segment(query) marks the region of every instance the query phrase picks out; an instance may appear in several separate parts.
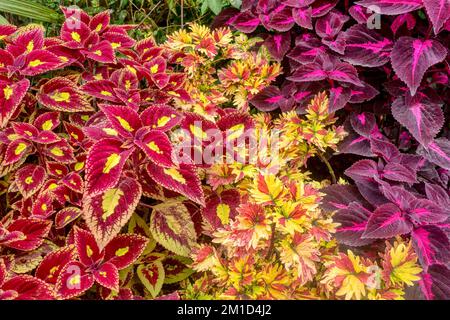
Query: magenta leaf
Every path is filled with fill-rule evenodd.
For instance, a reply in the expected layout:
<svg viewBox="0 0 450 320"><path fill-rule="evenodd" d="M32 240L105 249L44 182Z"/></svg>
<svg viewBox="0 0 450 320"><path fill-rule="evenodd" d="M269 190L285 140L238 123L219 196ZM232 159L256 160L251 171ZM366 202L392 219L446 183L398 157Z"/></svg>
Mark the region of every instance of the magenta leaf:
<svg viewBox="0 0 450 320"><path fill-rule="evenodd" d="M345 209L341 209L337 211L333 217L334 221L341 224L336 230L335 236L339 243L351 246L363 246L371 243L375 240L371 239L363 238L362 236L366 228L368 220L371 215L371 212L363 207L357 202L353 202Z"/></svg>
<svg viewBox="0 0 450 320"><path fill-rule="evenodd" d="M406 234L412 231L413 227L412 223L405 218L401 209L395 205L390 203L388 203L380 206L375 210L369 219L367 223L367 227L362 237L370 239L387 239L395 236L400 235Z"/></svg>
<svg viewBox="0 0 450 320"><path fill-rule="evenodd" d="M450 141L443 137L436 139L428 144L428 146L424 146L422 145L418 147L417 152L420 156L421 155L431 162L448 170L450 170Z"/></svg>
<svg viewBox="0 0 450 320"><path fill-rule="evenodd" d="M396 42L390 56L393 69L398 77L408 85L411 95L415 95L425 73L430 67L444 60L447 54L447 50L443 45L436 41L431 39L425 40L417 39L410 37L400 37Z"/></svg>
<svg viewBox="0 0 450 320"><path fill-rule="evenodd" d="M422 93L419 93L412 97L408 94L404 97L399 97L393 102L391 110L393 115L398 122L406 127L413 136L418 141L423 145L428 145L439 132L444 122L444 115L439 104L432 101Z"/></svg>
<svg viewBox="0 0 450 320"><path fill-rule="evenodd" d="M444 24L449 18L450 14L450 1L446 0L422 0L428 15L433 25L433 30L436 35L441 31Z"/></svg>
<svg viewBox="0 0 450 320"><path fill-rule="evenodd" d="M368 67L377 67L386 64L389 60L389 55L392 48L392 42L388 39L384 37L372 30L370 30L362 24L358 24L351 27L345 31L344 36L346 45L345 46L345 53L343 57L344 60L354 65L358 65Z"/></svg>
<svg viewBox="0 0 450 320"><path fill-rule="evenodd" d="M450 271L445 265L439 264L435 264L430 266L429 265L427 272L422 274L422 278L419 283L422 290L427 300L448 300L450 296Z"/></svg>
<svg viewBox="0 0 450 320"><path fill-rule="evenodd" d="M418 255L419 260L422 265L426 267L431 265L435 263L441 263L446 264L449 262L450 254L449 248L450 244L449 240L445 233L439 228L432 225L423 226L414 230L412 233L412 237L414 248Z"/></svg>
<svg viewBox="0 0 450 320"><path fill-rule="evenodd" d="M356 4L367 8L371 9L377 13L381 14L390 15L397 15L413 11L418 9L422 7L422 0L361 0L356 2Z"/></svg>

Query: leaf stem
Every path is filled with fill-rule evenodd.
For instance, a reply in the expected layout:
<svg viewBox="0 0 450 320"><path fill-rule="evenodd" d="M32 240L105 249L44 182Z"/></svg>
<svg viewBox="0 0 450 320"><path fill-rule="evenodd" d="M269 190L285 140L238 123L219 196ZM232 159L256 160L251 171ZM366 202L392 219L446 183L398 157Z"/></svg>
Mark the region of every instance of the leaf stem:
<svg viewBox="0 0 450 320"><path fill-rule="evenodd" d="M330 164L329 162L322 153L318 153L318 155L321 160L327 167L331 177L333 185L334 184L338 183L337 182L336 176L333 169Z"/></svg>

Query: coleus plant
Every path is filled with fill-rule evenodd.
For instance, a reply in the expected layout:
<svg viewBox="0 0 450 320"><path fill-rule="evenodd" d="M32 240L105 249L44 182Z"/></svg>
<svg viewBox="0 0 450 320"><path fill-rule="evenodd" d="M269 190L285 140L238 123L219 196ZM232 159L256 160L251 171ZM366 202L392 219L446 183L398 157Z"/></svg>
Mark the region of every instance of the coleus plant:
<svg viewBox="0 0 450 320"><path fill-rule="evenodd" d="M123 299L158 298L161 294L163 283L171 284L181 281L191 274L189 252L195 243L199 221L197 211L206 204L198 167L204 168L205 162L195 163L192 154L179 159L175 148L177 143L188 138L205 138L202 129L191 122L193 114L178 107L200 99L193 90L194 76L187 71L177 48L171 48L171 44L159 45L151 38L135 41L126 34L129 27L110 25L108 11L91 17L79 9L61 8L66 18L58 37L45 37L45 30L37 24L19 28L9 25L1 26L0 89L1 112L0 155L1 188L0 243L2 297L23 299L93 297ZM251 43L234 55L224 55L222 62L209 77L218 79L230 87L234 75L228 72L229 64L255 64L255 70L266 70L267 74L256 72L246 79L257 86L251 91L256 94L278 74L279 66L261 52L249 53ZM222 121L220 132L241 124L237 113L230 112L228 120ZM175 201L178 205L172 216L161 214L163 207ZM206 41L195 45L198 51L221 45ZM174 221L182 221L179 235L170 233ZM177 292L166 292L161 298L174 300L180 297ZM177 244L185 232L190 236L189 246ZM222 38L231 38L230 29L222 29ZM212 35L208 28L193 25L192 30L204 30ZM34 289L24 294L20 288L29 285ZM130 234L122 234L121 229L128 227ZM186 130L176 135L175 128ZM10 289L15 285L19 286L17 291ZM239 47L235 44L225 50Z"/></svg>
<svg viewBox="0 0 450 320"><path fill-rule="evenodd" d="M345 171L345 175L351 178L355 186L344 184L327 187L323 209L332 211L337 210L335 220L343 225L337 228L336 238L343 246L353 246L368 254L385 239L401 235L405 239L412 239L413 246L422 266L421 285L424 297L428 299L448 299L450 287L448 276L448 235L449 159L448 120L449 53L450 5L449 1L417 0L406 1L382 0L340 1L303 0L295 1L259 1L249 0L242 3L241 9L226 9L216 19L215 25L229 25L245 33L261 37L272 56L282 63L285 75L255 96L250 103L261 111L292 110L303 113L304 101L325 88L330 96L329 111L335 112L349 134L338 147L340 155L336 158L326 155L332 165L358 161Z"/></svg>

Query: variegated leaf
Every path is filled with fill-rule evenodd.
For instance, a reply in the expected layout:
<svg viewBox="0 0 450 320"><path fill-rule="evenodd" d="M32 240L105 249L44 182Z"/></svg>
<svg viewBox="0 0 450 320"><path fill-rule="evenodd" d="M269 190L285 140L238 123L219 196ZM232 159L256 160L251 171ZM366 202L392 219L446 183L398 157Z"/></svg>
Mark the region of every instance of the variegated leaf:
<svg viewBox="0 0 450 320"><path fill-rule="evenodd" d="M16 183L19 190L25 199L26 198L30 197L40 189L44 183L46 179L46 172L43 167L38 165L31 164L23 167L17 171L15 176L16 178Z"/></svg>
<svg viewBox="0 0 450 320"><path fill-rule="evenodd" d="M150 230L155 240L167 249L181 256L189 256L192 248L196 243L197 237L193 221L189 212L185 205L179 202L169 201L154 206L150 222Z"/></svg>
<svg viewBox="0 0 450 320"><path fill-rule="evenodd" d="M92 197L87 194L83 199L83 217L94 236L98 245L101 249L105 247L128 221L133 213L142 195L142 189L140 185L136 180L127 177L120 181L117 187L108 189L102 193Z"/></svg>

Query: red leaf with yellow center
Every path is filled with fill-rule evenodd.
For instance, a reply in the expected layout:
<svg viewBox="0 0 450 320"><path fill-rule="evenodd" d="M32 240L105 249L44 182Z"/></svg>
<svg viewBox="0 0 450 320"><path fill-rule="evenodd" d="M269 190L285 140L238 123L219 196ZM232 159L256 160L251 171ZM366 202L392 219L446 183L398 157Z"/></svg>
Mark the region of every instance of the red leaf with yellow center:
<svg viewBox="0 0 450 320"><path fill-rule="evenodd" d="M114 90L116 86L111 80L100 80L93 80L88 82L81 86L81 90L87 94L97 98L113 102L121 102L116 96Z"/></svg>
<svg viewBox="0 0 450 320"><path fill-rule="evenodd" d="M75 172L71 172L61 181L64 185L73 191L74 191L78 193L83 193L84 187L84 182L82 178L79 174Z"/></svg>
<svg viewBox="0 0 450 320"><path fill-rule="evenodd" d="M114 50L110 42L109 42L105 40L104 41L100 41L99 43L93 45L88 49L90 50L82 50L81 52L88 58L95 61L103 63L115 63L116 61L115 57Z"/></svg>
<svg viewBox="0 0 450 320"><path fill-rule="evenodd" d="M24 123L12 122L11 124L13 129L16 134L22 138L29 140L33 140L32 139L37 137L39 133L38 129L34 126L28 123Z"/></svg>
<svg viewBox="0 0 450 320"><path fill-rule="evenodd" d="M89 150L86 161L86 170L85 181L86 179L85 191L88 196L94 196L100 194L110 188L115 186L119 180L123 167L130 154L132 153L133 149L126 149L122 148L122 142L115 139L102 139L94 144Z"/></svg>
<svg viewBox="0 0 450 320"><path fill-rule="evenodd" d="M75 84L67 78L57 77L50 80L41 86L40 90L36 97L39 102L51 110L70 112L93 111L92 107Z"/></svg>
<svg viewBox="0 0 450 320"><path fill-rule="evenodd" d="M74 221L79 217L81 216L82 212L79 208L75 207L66 207L59 211L55 216L55 228L57 229L61 229L63 228L70 223Z"/></svg>
<svg viewBox="0 0 450 320"><path fill-rule="evenodd" d="M19 73L26 76L33 76L47 72L58 68L60 64L60 61L58 57L52 53L46 50L34 50L30 52L30 53L23 57L23 56L19 57L16 61L17 64L24 65L20 68Z"/></svg>
<svg viewBox="0 0 450 320"><path fill-rule="evenodd" d="M21 238L4 244L7 247L19 250L28 251L33 250L40 246L44 240L43 238L47 236L50 230L52 224L51 221L38 219L28 218L20 218L13 221L7 228L8 232L21 232L22 234Z"/></svg>
<svg viewBox="0 0 450 320"><path fill-rule="evenodd" d="M148 127L140 128L136 134L134 142L139 148L143 150L150 160L154 162L155 164L166 167L170 167L174 165L172 158L172 143L164 132L157 130L153 130Z"/></svg>
<svg viewBox="0 0 450 320"><path fill-rule="evenodd" d="M167 131L171 129L180 123L182 119L181 115L172 107L165 105L154 105L147 108L142 112L140 116L142 120L144 126L148 126L154 129L162 131Z"/></svg>
<svg viewBox="0 0 450 320"><path fill-rule="evenodd" d="M15 175L17 187L25 199L31 196L35 193L41 188L44 183L46 179L46 173L45 169L41 166L31 164L23 167L17 171Z"/></svg>
<svg viewBox="0 0 450 320"><path fill-rule="evenodd" d="M125 106L107 105L100 105L99 107L106 116L109 122L114 129L118 131L121 136L126 137L133 137L138 129L142 127L142 122L137 112L130 108Z"/></svg>
<svg viewBox="0 0 450 320"><path fill-rule="evenodd" d="M94 283L94 279L93 275L87 272L86 269L80 262L72 261L64 266L57 280L55 287L58 296L62 299L69 299L80 295L86 291L91 288Z"/></svg>
<svg viewBox="0 0 450 320"><path fill-rule="evenodd" d="M196 167L191 164L181 164L178 166L174 166L166 168L158 166L150 162L147 166L147 171L151 178L164 187L170 190L175 191L185 196L191 200L205 207L204 193L201 187L201 183L196 171Z"/></svg>
<svg viewBox="0 0 450 320"><path fill-rule="evenodd" d="M63 139L58 142L46 145L44 150L43 151L44 154L52 159L61 163L65 163L66 164L71 163L76 161L74 157L73 149L71 147L66 140Z"/></svg>
<svg viewBox="0 0 450 320"><path fill-rule="evenodd" d="M125 268L132 264L142 253L146 247L148 239L142 236L135 234L118 234L115 238L111 240L105 248L105 256L104 261L107 261L113 264L120 270Z"/></svg>
<svg viewBox="0 0 450 320"><path fill-rule="evenodd" d="M103 263L98 269L93 271L93 275L96 282L100 284L102 286L112 290L117 291L119 290L119 273L117 268L114 264L110 263Z"/></svg>
<svg viewBox="0 0 450 320"><path fill-rule="evenodd" d="M231 189L223 191L219 194L214 194L210 196L206 199L206 205L202 212L202 214L205 219L211 226L215 230L228 224L237 214L237 208L240 204L240 193L236 190Z"/></svg>
<svg viewBox="0 0 450 320"><path fill-rule="evenodd" d="M127 223L134 211L142 195L142 189L140 184L134 179L126 177L122 179L116 187L107 189L106 191L98 195L91 197L84 197L83 202L83 217L94 236L99 247L104 248L120 231L123 226Z"/></svg>
<svg viewBox="0 0 450 320"><path fill-rule="evenodd" d="M44 29L39 26L33 28L30 30L21 33L16 37L14 39L13 43L8 45L7 49L13 56L17 57L23 54L29 53L34 50L42 49L44 44Z"/></svg>
<svg viewBox="0 0 450 320"><path fill-rule="evenodd" d="M106 30L109 25L110 21L110 12L107 10L97 14L93 17L92 18L89 23L89 28L93 31L100 33Z"/></svg>
<svg viewBox="0 0 450 320"><path fill-rule="evenodd" d="M46 282L51 284L55 284L57 280L60 273L66 264L75 259L76 255L74 246L67 246L61 248L46 255L39 265L36 270L35 276L40 279Z"/></svg>
<svg viewBox="0 0 450 320"><path fill-rule="evenodd" d="M60 122L59 118L60 116L59 112L47 112L40 115L34 120L33 124L38 130L45 131L51 131L55 129L59 126Z"/></svg>
<svg viewBox="0 0 450 320"><path fill-rule="evenodd" d="M91 33L91 31L87 25L83 22L72 17L65 21L61 29L60 38L65 42L65 46L72 49L76 49L83 48L86 41L89 37Z"/></svg>
<svg viewBox="0 0 450 320"><path fill-rule="evenodd" d="M32 149L32 147L31 143L23 139L18 139L11 142L6 149L5 157L4 157L3 161L2 166L13 164L17 162L22 159L23 160L25 159L25 155Z"/></svg>
<svg viewBox="0 0 450 320"><path fill-rule="evenodd" d="M28 79L23 79L17 82L13 83L4 81L0 81L0 128L4 128L15 112L25 95L29 87L30 83ZM1 57L0 59L0 65L1 63Z"/></svg>
<svg viewBox="0 0 450 320"><path fill-rule="evenodd" d="M32 216L36 217L37 218L45 219L47 218L54 213L55 209L53 205L53 203L55 199L55 197L52 192L46 191L45 192L41 192L36 198L33 203L32 210Z"/></svg>
<svg viewBox="0 0 450 320"><path fill-rule="evenodd" d="M104 257L104 252L100 250L96 242L93 234L88 231L75 226L74 229L74 242L78 256L79 260L84 266L88 267L102 262Z"/></svg>

